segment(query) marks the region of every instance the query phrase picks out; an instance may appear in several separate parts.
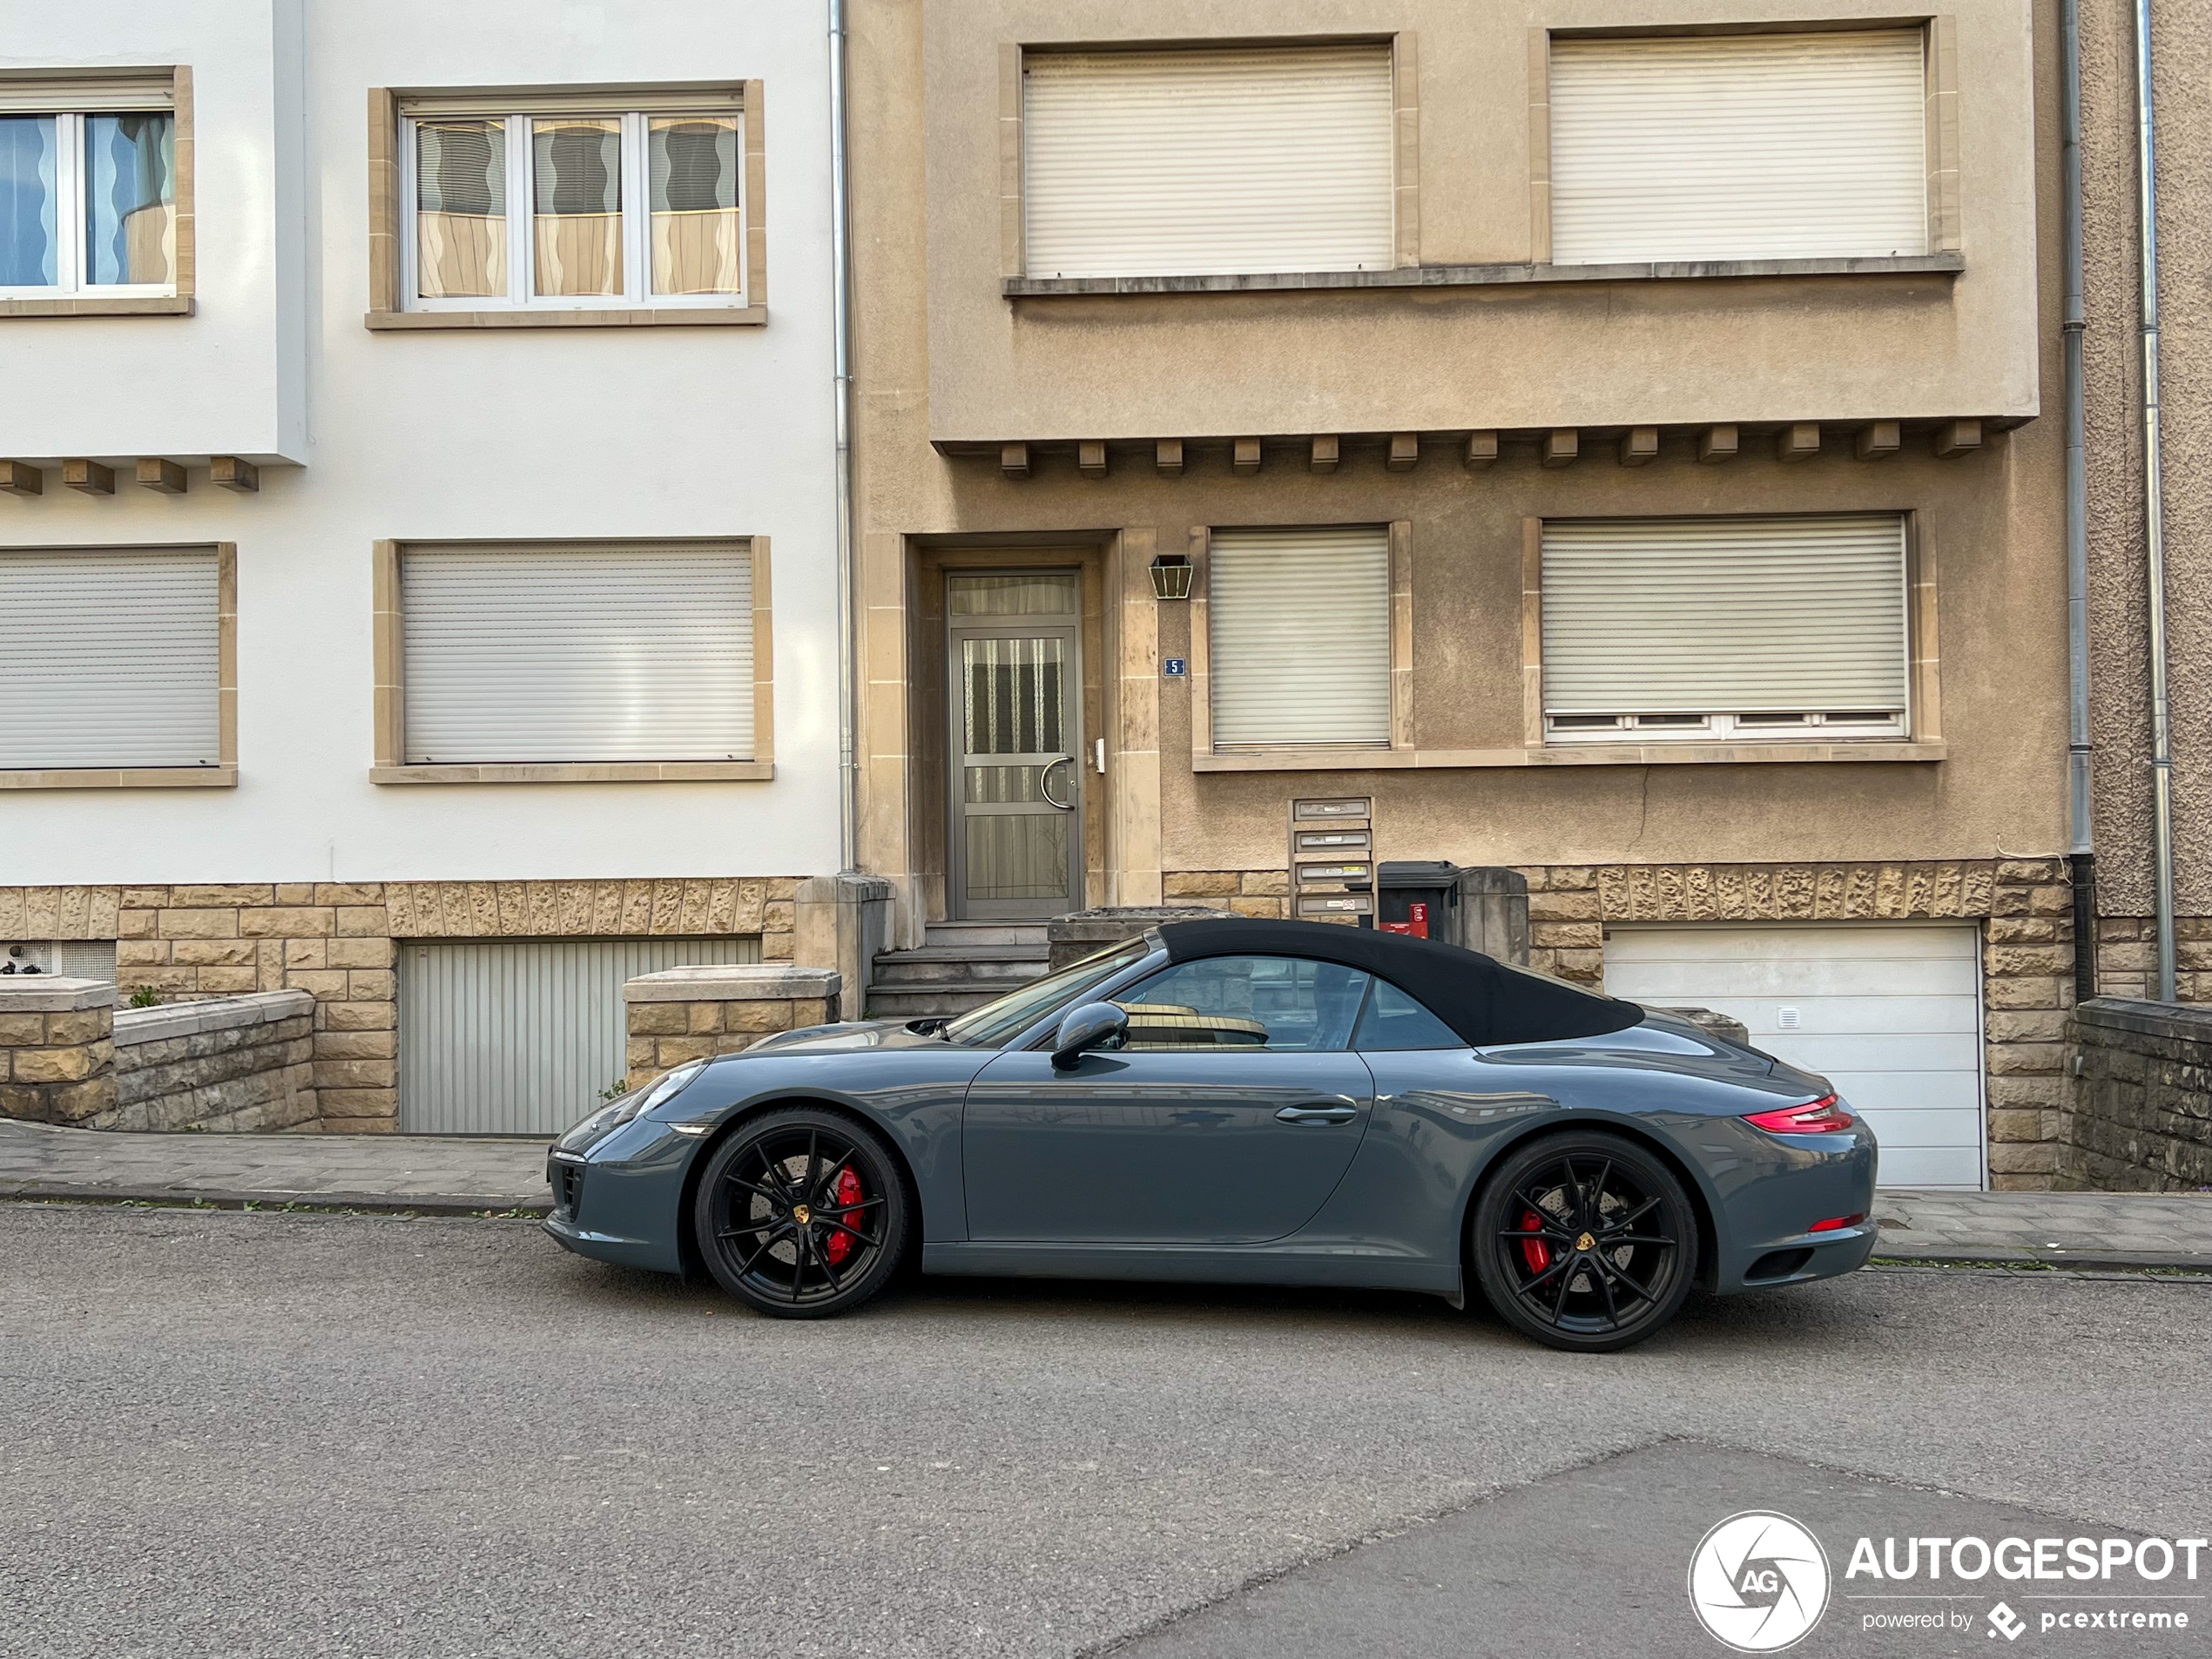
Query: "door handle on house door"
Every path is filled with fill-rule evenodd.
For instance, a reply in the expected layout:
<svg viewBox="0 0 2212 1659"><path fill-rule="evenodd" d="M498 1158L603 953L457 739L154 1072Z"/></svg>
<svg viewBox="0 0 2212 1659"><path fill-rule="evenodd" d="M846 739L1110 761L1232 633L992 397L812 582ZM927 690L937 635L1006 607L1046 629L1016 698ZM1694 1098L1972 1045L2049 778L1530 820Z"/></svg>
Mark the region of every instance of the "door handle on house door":
<svg viewBox="0 0 2212 1659"><path fill-rule="evenodd" d="M1359 1115L1358 1107L1340 1098L1334 1100L1325 1100L1284 1107L1275 1114L1278 1120L1290 1124L1318 1124L1336 1125L1353 1122Z"/></svg>
<svg viewBox="0 0 2212 1659"><path fill-rule="evenodd" d="M1074 756L1062 755L1045 764L1039 775L1038 785L1039 793L1049 805L1062 812L1073 810L1073 800L1063 801L1055 798L1050 790L1049 782L1053 772L1059 765L1074 765Z"/></svg>

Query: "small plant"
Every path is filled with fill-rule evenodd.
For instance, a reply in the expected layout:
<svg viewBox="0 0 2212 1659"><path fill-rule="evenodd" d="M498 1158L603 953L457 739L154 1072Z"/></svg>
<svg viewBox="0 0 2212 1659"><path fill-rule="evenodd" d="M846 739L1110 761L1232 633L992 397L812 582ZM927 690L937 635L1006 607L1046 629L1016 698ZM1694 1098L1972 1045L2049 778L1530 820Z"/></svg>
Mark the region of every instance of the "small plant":
<svg viewBox="0 0 2212 1659"><path fill-rule="evenodd" d="M625 1077L617 1077L610 1085L599 1091L598 1096L603 1102L610 1103L620 1098L631 1091Z"/></svg>
<svg viewBox="0 0 2212 1659"><path fill-rule="evenodd" d="M136 1008L145 1008L158 1006L161 999L158 991L151 985L141 985L132 991L127 1006Z"/></svg>

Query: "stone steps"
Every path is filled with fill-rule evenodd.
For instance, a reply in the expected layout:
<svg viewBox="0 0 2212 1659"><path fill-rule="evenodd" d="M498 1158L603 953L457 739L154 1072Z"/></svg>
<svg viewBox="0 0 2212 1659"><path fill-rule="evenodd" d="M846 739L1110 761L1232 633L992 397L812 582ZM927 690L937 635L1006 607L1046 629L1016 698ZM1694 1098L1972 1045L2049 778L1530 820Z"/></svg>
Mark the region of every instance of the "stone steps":
<svg viewBox="0 0 2212 1659"><path fill-rule="evenodd" d="M906 950L880 953L874 960L865 1001L868 1018L950 1018L1035 979L1046 971L1049 952L1043 922L937 922L927 925L924 945Z"/></svg>

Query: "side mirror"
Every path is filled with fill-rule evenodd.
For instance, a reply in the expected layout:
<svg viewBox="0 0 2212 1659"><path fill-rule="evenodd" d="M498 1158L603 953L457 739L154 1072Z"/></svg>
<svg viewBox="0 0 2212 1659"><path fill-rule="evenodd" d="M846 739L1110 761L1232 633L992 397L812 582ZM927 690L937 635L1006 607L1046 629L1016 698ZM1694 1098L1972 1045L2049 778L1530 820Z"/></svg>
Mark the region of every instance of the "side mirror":
<svg viewBox="0 0 2212 1659"><path fill-rule="evenodd" d="M1125 1011L1111 1002L1082 1003L1062 1018L1055 1036L1051 1062L1055 1069L1070 1069L1079 1063L1082 1053L1126 1034L1128 1021Z"/></svg>

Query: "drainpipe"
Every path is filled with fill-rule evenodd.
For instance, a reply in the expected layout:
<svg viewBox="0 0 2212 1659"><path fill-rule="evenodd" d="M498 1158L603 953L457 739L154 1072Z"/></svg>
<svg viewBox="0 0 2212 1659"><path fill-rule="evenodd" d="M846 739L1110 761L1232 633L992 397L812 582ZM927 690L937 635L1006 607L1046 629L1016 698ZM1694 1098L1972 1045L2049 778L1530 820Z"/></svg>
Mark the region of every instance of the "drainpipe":
<svg viewBox="0 0 2212 1659"><path fill-rule="evenodd" d="M859 826L856 669L860 657L854 582L852 360L852 262L846 129L847 65L845 0L829 0L832 248L833 269L833 368L835 410L836 579L840 621L838 665L841 873L858 873Z"/></svg>
<svg viewBox="0 0 2212 1659"><path fill-rule="evenodd" d="M2065 496L2069 689L2068 810L2076 1000L2086 1001L2096 993L2096 941L2089 685L2084 373L2083 229L2080 40L2078 0L2060 0L2063 241L2062 342L2063 346Z"/></svg>
<svg viewBox="0 0 2212 1659"><path fill-rule="evenodd" d="M2168 658L2161 440L2155 154L2150 0L2135 0L2136 84L2144 463L2150 711L2154 804L2153 843L2159 1001L2176 1001L2171 740L2167 683Z"/></svg>

